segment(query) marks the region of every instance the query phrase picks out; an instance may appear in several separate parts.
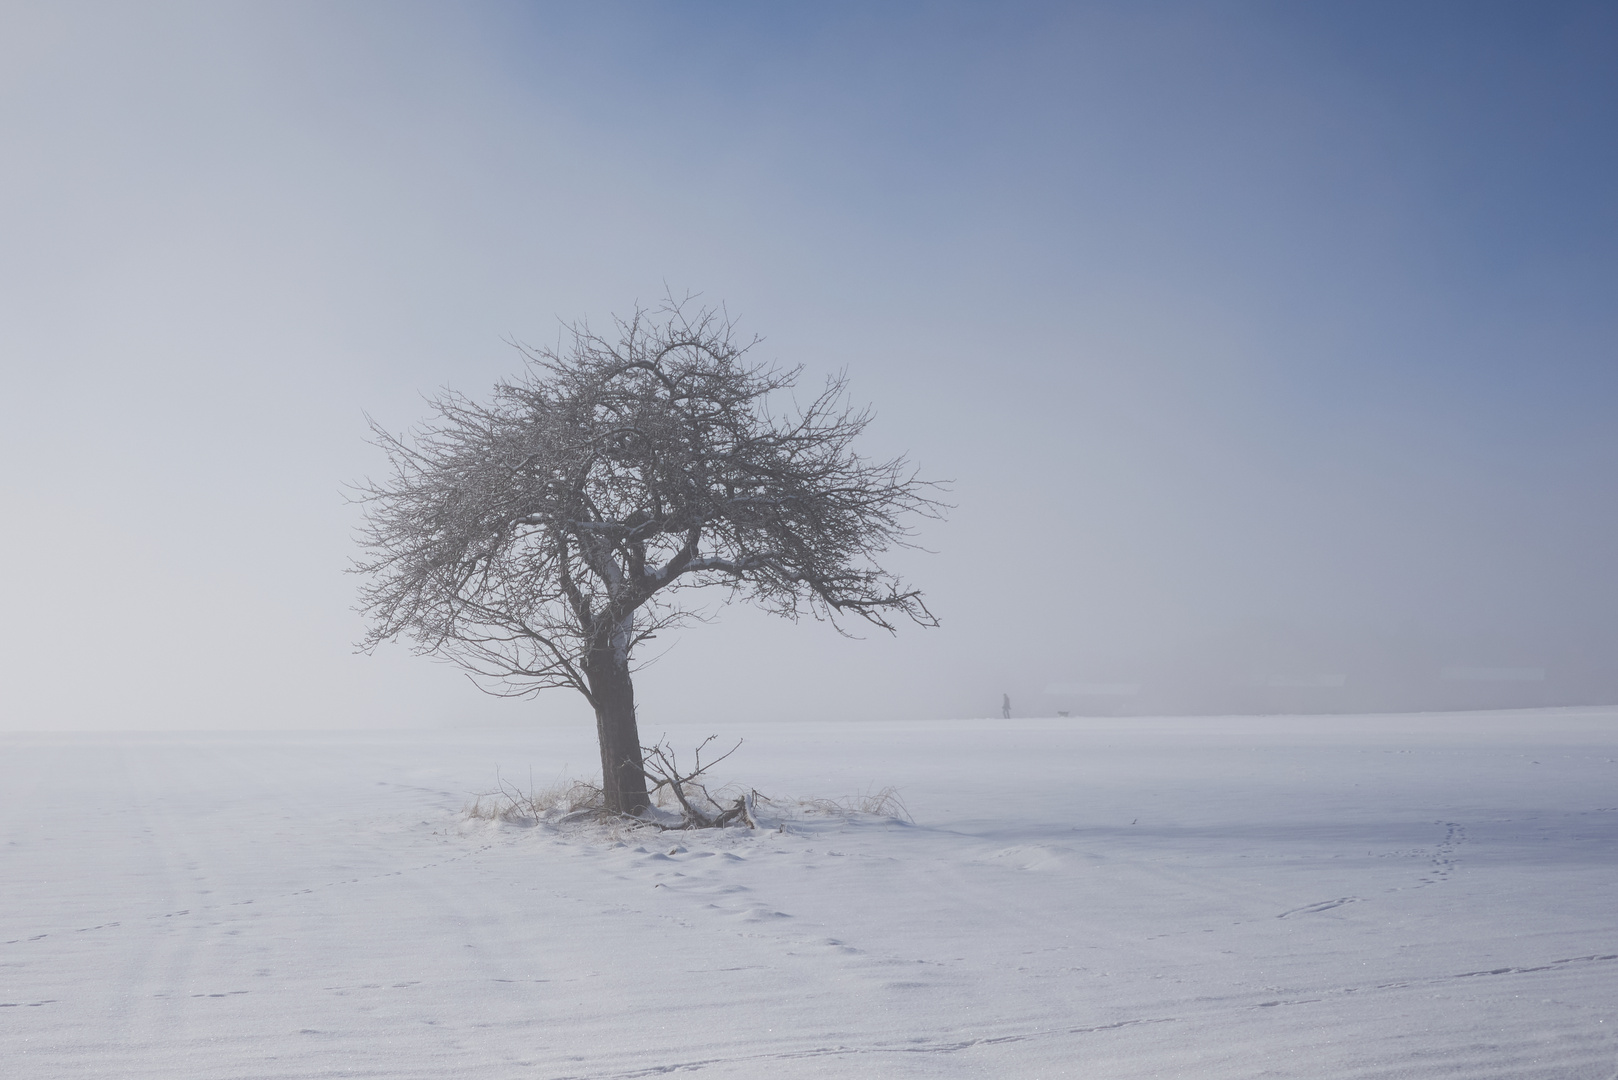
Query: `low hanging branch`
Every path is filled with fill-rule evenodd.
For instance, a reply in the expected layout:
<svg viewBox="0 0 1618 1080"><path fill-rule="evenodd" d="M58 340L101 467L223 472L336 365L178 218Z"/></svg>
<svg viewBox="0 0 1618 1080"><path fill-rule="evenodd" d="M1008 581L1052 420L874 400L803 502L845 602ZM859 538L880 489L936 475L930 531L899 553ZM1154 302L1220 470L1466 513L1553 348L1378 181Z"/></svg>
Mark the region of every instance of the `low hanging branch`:
<svg viewBox="0 0 1618 1080"><path fill-rule="evenodd" d="M650 793L653 797L664 788L669 789L684 812L682 823L674 828L720 828L739 821L751 828L756 828L749 795L737 796L727 808L714 798L700 778L708 769L729 757L740 747L742 741L705 765L702 761L702 751L718 736L709 736L696 748L694 765L689 772L681 772L674 749L663 740L650 747L642 747L645 774L651 783Z"/></svg>
<svg viewBox="0 0 1618 1080"><path fill-rule="evenodd" d="M615 813L642 814L649 806L645 755L638 734L632 673L634 649L658 632L703 616L698 590L717 586L781 616L826 618L841 630L853 619L893 632L901 620L937 626L922 597L875 561L886 550L910 545L909 518L940 516L945 508L904 457L872 462L851 449L873 415L848 404L844 377L833 377L806 405L772 411L801 374L749 361L756 339L740 339L723 311L672 301L616 321L611 339L578 324L555 349L522 349L527 371L497 385L487 405L448 391L430 401L434 416L408 434L395 435L372 422L374 441L387 455L392 475L356 486L363 509L360 610L371 623L362 650L405 636L419 652L457 661L488 691L513 697L566 686L586 696L597 716L606 807ZM678 774L671 757L663 776L670 785Z"/></svg>

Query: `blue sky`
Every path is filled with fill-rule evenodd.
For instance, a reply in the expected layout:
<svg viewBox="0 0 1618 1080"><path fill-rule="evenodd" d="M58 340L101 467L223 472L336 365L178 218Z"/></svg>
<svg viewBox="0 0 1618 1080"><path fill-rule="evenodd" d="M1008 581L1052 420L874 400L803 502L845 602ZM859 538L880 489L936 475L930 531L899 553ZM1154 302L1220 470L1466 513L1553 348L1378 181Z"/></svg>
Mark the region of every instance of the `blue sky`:
<svg viewBox="0 0 1618 1080"><path fill-rule="evenodd" d="M878 411L871 452L909 451L930 475L953 479L955 513L898 562L930 595L944 629L861 643L737 610L686 635L640 682L645 716L975 716L1011 694L1020 711L1372 709L1618 700L1618 184L1618 13L1599 4L680 5L12 5L0 18L0 335L8 612L0 643L6 726L308 726L577 720L583 702L484 700L452 671L404 653L352 656L351 511L340 484L379 466L362 440L364 411L400 428L440 385L479 394L518 363L505 339L548 340L560 319L604 317L673 288L723 302L766 341L761 355L820 375L843 368ZM1051 685L1138 686L1135 695L1064 699ZM1483 669L1543 677L1445 678Z"/></svg>

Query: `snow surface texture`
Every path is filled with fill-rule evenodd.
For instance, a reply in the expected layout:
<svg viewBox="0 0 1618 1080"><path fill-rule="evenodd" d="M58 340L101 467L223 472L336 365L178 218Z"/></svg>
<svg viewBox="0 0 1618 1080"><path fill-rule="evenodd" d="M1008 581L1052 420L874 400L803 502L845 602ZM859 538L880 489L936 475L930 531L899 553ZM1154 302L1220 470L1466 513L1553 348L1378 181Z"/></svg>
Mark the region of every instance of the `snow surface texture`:
<svg viewBox="0 0 1618 1080"><path fill-rule="evenodd" d="M685 834L519 825L467 818L461 807L501 775L540 785L588 772L590 731L231 735L4 735L0 760L0 1073L9 1078L134 1077L758 1077L1615 1077L1618 1060L1618 709L1501 714L783 725L668 732L678 748L712 732L749 739L723 770L772 796L838 796L895 783L915 820L777 810L786 830Z"/></svg>

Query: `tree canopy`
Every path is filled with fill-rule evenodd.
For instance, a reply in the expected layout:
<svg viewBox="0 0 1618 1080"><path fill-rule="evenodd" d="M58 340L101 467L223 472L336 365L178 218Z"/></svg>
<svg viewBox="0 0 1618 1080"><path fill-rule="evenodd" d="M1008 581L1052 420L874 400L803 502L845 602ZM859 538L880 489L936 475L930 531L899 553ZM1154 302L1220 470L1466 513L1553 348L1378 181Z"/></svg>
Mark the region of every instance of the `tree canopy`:
<svg viewBox="0 0 1618 1080"><path fill-rule="evenodd" d="M848 403L845 376L833 376L806 405L786 399L802 368L781 369L748 359L758 339L741 339L723 311L672 302L615 321L612 340L577 323L554 348L523 348L524 372L497 385L487 404L447 391L430 400L432 416L407 434L394 435L372 421L371 432L392 466L388 478L357 485L364 509L361 610L370 623L364 649L403 636L419 651L458 661L493 692L518 695L566 685L589 699L597 714L608 806L632 814L647 804L630 675L634 649L657 632L700 616L705 606L693 591L716 585L781 616L827 618L844 631L855 620L893 631L900 621L937 625L919 593L877 563L877 555L911 541L910 519L938 516L944 508L905 457L871 462L852 449L873 415Z"/></svg>

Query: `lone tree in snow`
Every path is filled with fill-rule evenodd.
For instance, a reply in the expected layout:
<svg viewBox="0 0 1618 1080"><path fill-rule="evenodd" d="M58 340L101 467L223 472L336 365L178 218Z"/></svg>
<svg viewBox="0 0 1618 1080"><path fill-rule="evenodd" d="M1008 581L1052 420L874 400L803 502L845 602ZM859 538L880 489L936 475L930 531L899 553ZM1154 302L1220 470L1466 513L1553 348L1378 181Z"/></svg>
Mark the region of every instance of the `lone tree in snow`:
<svg viewBox="0 0 1618 1080"><path fill-rule="evenodd" d="M847 404L844 377L832 378L814 399L783 414L771 411L770 396L792 387L802 368L782 370L747 360L756 339L739 340L727 315L672 302L615 321L615 342L576 324L565 347L523 350L525 373L498 384L488 405L448 391L431 400L433 417L409 433L395 436L372 421L371 430L392 465L391 477L357 486L364 507L361 610L370 623L364 649L406 635L418 651L459 662L493 692L516 697L567 686L587 697L597 718L606 807L635 815L649 804L632 684L634 649L657 632L702 615L697 589L717 585L788 618L861 619L892 632L900 618L936 626L920 595L873 561L892 546L907 546L909 514L936 518L943 508L904 457L874 463L850 449L872 414Z"/></svg>

